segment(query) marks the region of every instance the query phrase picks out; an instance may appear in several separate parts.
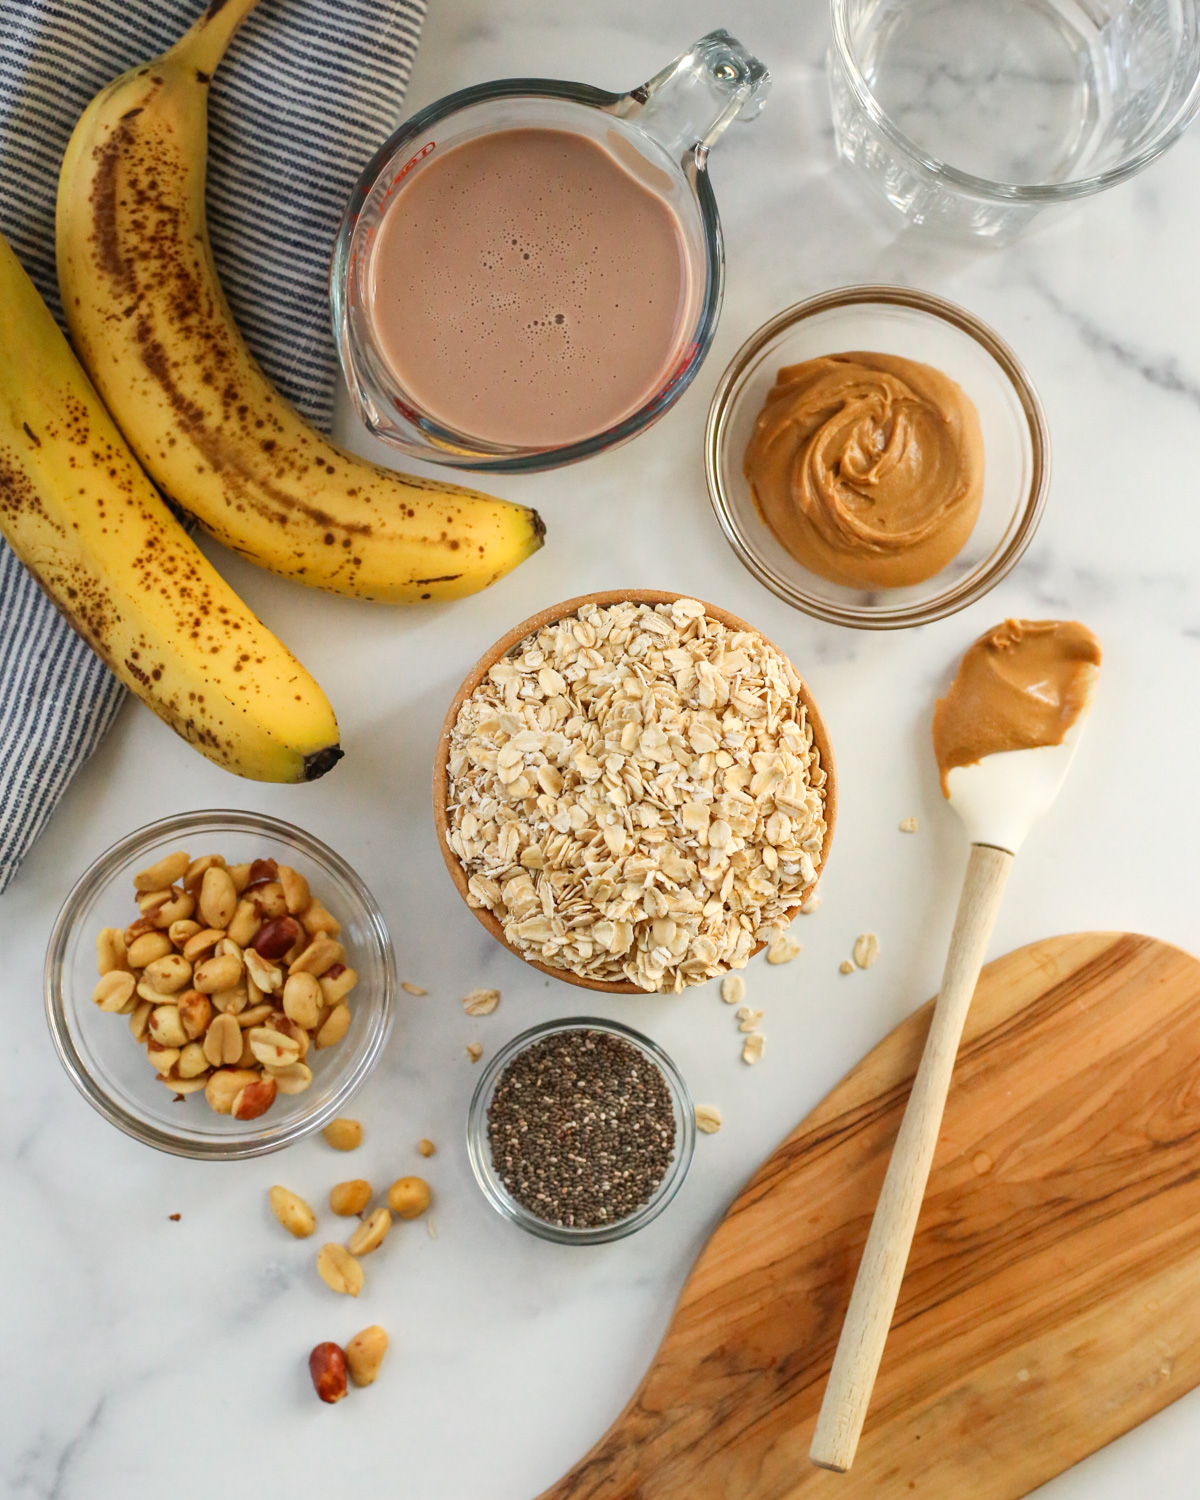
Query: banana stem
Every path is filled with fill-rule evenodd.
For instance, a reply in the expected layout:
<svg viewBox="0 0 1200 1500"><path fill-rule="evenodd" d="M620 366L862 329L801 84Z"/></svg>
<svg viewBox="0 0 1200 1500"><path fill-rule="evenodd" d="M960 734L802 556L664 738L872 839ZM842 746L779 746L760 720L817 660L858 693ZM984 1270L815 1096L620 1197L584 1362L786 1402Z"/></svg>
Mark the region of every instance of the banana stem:
<svg viewBox="0 0 1200 1500"><path fill-rule="evenodd" d="M195 23L165 55L211 76L220 62L238 28L260 0L211 0L204 12Z"/></svg>

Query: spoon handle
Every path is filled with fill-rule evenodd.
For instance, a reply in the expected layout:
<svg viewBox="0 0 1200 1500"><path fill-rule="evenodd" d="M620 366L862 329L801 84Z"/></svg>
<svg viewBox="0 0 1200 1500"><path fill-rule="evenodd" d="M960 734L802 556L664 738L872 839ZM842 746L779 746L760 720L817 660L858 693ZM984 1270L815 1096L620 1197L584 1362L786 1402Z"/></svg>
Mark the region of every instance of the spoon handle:
<svg viewBox="0 0 1200 1500"><path fill-rule="evenodd" d="M904 1273L934 1153L961 1035L1013 860L1011 852L987 845L973 844L939 992L921 1060L899 1130L857 1274L810 1449L810 1460L819 1467L845 1473L853 1461Z"/></svg>

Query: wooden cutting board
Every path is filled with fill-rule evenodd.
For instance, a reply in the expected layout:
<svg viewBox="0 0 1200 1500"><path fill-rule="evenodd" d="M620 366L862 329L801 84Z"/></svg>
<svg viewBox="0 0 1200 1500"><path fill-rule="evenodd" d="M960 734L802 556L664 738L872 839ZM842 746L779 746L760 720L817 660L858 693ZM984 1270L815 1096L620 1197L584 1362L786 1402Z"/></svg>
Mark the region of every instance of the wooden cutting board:
<svg viewBox="0 0 1200 1500"><path fill-rule="evenodd" d="M900 1025L806 1118L749 1182L697 1261L648 1375L607 1436L542 1500L912 1500L1015 1500L1200 1383L1200 962L1161 942L1129 934L1085 934L1041 941L986 966L973 1002L922 1215L862 1441L852 1471L840 1476L810 1467L808 1446L867 1229L928 1025L929 1005Z"/></svg>

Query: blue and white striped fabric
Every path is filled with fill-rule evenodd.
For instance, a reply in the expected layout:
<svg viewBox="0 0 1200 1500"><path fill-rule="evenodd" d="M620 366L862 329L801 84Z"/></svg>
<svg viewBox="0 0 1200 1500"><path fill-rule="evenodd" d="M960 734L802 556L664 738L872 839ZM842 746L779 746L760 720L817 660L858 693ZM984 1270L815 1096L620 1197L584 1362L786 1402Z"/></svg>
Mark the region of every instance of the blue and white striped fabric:
<svg viewBox="0 0 1200 1500"><path fill-rule="evenodd" d="M395 127L418 41L426 0L264 0L237 35L213 85L210 106L209 219L214 250L228 298L256 356L285 394L314 422L329 427L337 367L327 313L326 279L333 234L353 180L375 147ZM56 315L60 313L55 269L54 210L59 162L75 121L94 94L113 76L165 49L192 23L202 6L197 0L0 0L0 228ZM104 736L125 692L74 633L0 539L0 891L6 886L73 775Z"/></svg>

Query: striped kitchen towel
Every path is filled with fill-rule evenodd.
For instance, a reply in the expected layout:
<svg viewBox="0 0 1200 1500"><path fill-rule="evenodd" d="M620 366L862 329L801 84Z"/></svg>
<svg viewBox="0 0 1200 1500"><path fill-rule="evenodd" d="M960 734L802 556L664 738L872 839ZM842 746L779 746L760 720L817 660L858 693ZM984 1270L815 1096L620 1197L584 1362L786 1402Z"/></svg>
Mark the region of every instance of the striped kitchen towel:
<svg viewBox="0 0 1200 1500"><path fill-rule="evenodd" d="M238 33L214 83L210 105L209 219L214 251L233 310L258 359L280 388L312 421L330 426L337 367L327 311L327 265L337 223L356 174L397 121L420 32L426 0L264 0ZM56 315L60 312L55 269L54 212L58 166L74 123L94 94L113 76L168 47L200 13L198 0L0 0L0 228ZM68 784L114 719L125 691L67 625L0 539L0 891L7 885Z"/></svg>

